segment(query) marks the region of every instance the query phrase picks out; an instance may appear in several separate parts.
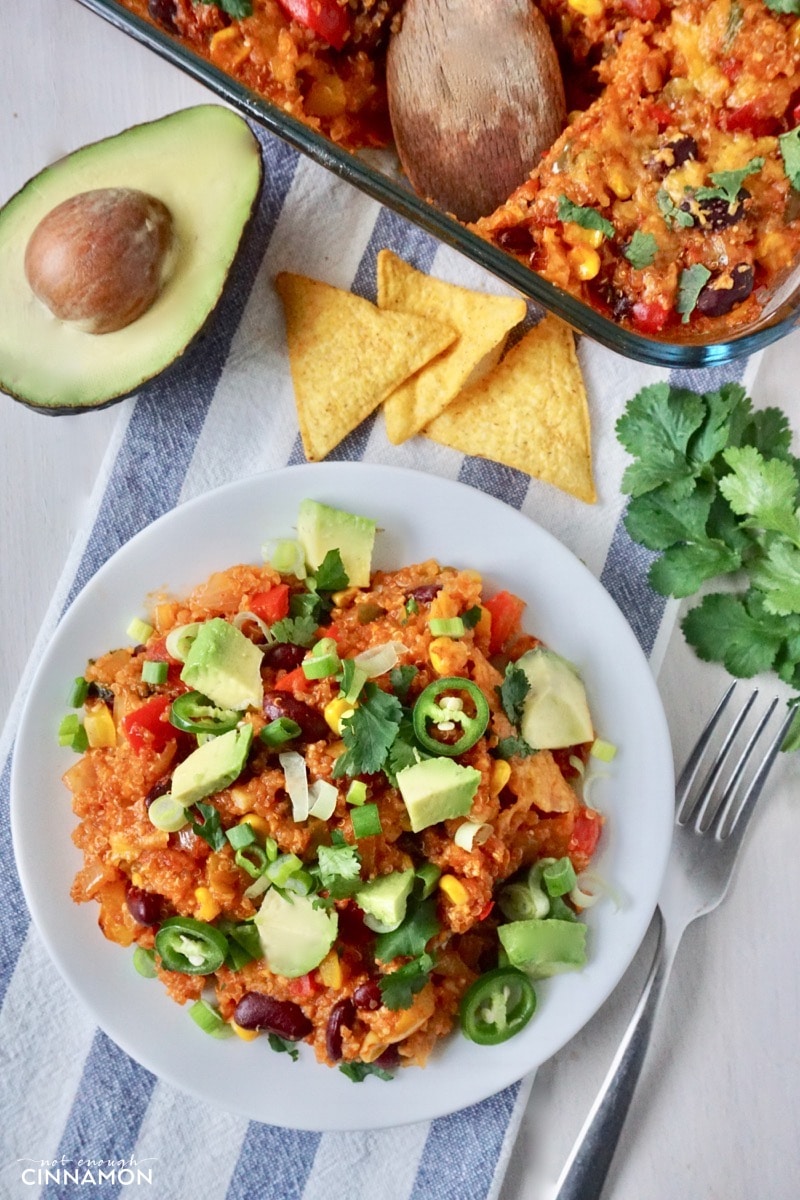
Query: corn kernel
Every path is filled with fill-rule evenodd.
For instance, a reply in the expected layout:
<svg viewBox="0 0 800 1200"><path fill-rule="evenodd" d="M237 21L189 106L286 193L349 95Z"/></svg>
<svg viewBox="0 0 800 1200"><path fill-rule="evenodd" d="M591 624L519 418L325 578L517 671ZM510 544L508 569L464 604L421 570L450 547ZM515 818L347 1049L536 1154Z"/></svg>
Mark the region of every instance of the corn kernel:
<svg viewBox="0 0 800 1200"><path fill-rule="evenodd" d="M342 609L351 606L353 602L361 593L360 589L355 587L348 587L348 588L332 593L332 601L335 608Z"/></svg>
<svg viewBox="0 0 800 1200"><path fill-rule="evenodd" d="M455 876L447 874L441 877L439 881L439 888L452 903L457 904L462 904L466 903L469 897L467 890L461 882Z"/></svg>
<svg viewBox="0 0 800 1200"><path fill-rule="evenodd" d="M568 257L571 269L575 276L582 281L587 281L596 277L600 269L600 258L596 250L588 247L577 246L570 250Z"/></svg>
<svg viewBox="0 0 800 1200"><path fill-rule="evenodd" d="M602 230L585 228L574 222L566 222L563 227L562 236L564 241L571 246L582 246L597 249L602 242L604 237Z"/></svg>
<svg viewBox="0 0 800 1200"><path fill-rule="evenodd" d="M143 887L144 881L143 877L140 873L136 872L131 872L131 883L134 887L141 888Z"/></svg>
<svg viewBox="0 0 800 1200"><path fill-rule="evenodd" d="M241 32L234 26L228 26L215 33L210 42L209 48L212 59L222 62L229 67L239 65L250 56L250 48L241 39ZM234 43L239 42L238 49Z"/></svg>
<svg viewBox="0 0 800 1200"><path fill-rule="evenodd" d="M618 167L611 167L608 172L607 179L610 188L619 199L625 200L630 198L632 194L632 190L622 172Z"/></svg>
<svg viewBox="0 0 800 1200"><path fill-rule="evenodd" d="M434 670L438 675L444 675L448 673L449 668L445 657L452 644L452 639L444 637L440 637L432 640L429 646L429 658Z"/></svg>
<svg viewBox="0 0 800 1200"><path fill-rule="evenodd" d="M492 796L498 795L509 781L511 773L511 768L509 763L503 759L498 759L492 764L490 782L490 791Z"/></svg>
<svg viewBox="0 0 800 1200"><path fill-rule="evenodd" d="M603 0L568 0L568 6L580 15L589 18L596 18L602 15L604 8Z"/></svg>
<svg viewBox="0 0 800 1200"><path fill-rule="evenodd" d="M259 1035L259 1030L255 1029L246 1029L237 1024L235 1021L231 1020L229 1023L234 1033L244 1041L249 1042L255 1040Z"/></svg>
<svg viewBox="0 0 800 1200"><path fill-rule="evenodd" d="M219 915L221 908L217 901L214 899L209 889L201 886L195 889L195 898L198 907L196 914L197 918L204 921L212 921Z"/></svg>
<svg viewBox="0 0 800 1200"><path fill-rule="evenodd" d="M795 20L792 25L789 34L792 45L795 49L800 49L800 20Z"/></svg>
<svg viewBox="0 0 800 1200"><path fill-rule="evenodd" d="M341 732L341 727L342 719L353 712L355 706L353 702L349 701L343 697L336 697L327 704L323 711L323 715L326 722L334 734L339 735Z"/></svg>
<svg viewBox="0 0 800 1200"><path fill-rule="evenodd" d="M157 630L161 632L171 629L174 625L178 605L173 602L165 602L157 605L154 611L154 619Z"/></svg>
<svg viewBox="0 0 800 1200"><path fill-rule="evenodd" d="M108 707L101 703L87 710L84 720L84 724L89 746L93 748L111 747L116 745L116 730L113 717Z"/></svg>
<svg viewBox="0 0 800 1200"><path fill-rule="evenodd" d="M336 989L341 988L343 980L343 974L340 960L338 954L332 950L326 956L319 965L318 969L321 981L324 986Z"/></svg>
<svg viewBox="0 0 800 1200"><path fill-rule="evenodd" d="M335 758L344 753L346 748L343 739L339 739L328 744L327 750L329 755L334 758Z"/></svg>
<svg viewBox="0 0 800 1200"><path fill-rule="evenodd" d="M237 824L246 824L250 826L254 832L264 838L269 835L269 826L264 817L254 812L249 812Z"/></svg>

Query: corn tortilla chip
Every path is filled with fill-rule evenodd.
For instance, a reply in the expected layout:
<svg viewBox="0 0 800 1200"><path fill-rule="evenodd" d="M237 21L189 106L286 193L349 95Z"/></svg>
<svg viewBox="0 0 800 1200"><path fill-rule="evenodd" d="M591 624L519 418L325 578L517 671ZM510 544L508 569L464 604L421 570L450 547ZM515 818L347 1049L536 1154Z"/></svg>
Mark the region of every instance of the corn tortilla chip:
<svg viewBox="0 0 800 1200"><path fill-rule="evenodd" d="M493 371L466 390L423 431L428 437L466 453L486 458L511 466L550 483L584 501L594 503L597 498L592 476L590 430L587 399L570 327L549 315L520 340Z"/></svg>
<svg viewBox="0 0 800 1200"><path fill-rule="evenodd" d="M307 460L320 461L368 416L397 386L452 343L458 335L453 328L418 316L381 311L364 298L303 276L283 272L276 277L276 287L282 299L286 321L288 349L300 430Z"/></svg>
<svg viewBox="0 0 800 1200"><path fill-rule="evenodd" d="M526 317L526 302L520 297L506 297L480 293L427 276L387 250L381 250L377 262L378 304L381 309L414 314L453 326L461 336L446 352L395 390L383 405L388 437L395 445L414 435L442 412L461 390L492 368L500 358L509 331Z"/></svg>

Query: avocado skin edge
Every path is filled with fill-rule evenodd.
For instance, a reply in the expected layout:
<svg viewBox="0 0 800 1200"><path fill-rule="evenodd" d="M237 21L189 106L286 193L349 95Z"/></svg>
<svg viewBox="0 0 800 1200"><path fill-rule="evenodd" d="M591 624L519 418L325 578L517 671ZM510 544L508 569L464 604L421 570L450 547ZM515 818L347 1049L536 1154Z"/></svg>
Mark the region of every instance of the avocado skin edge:
<svg viewBox="0 0 800 1200"><path fill-rule="evenodd" d="M214 322L218 318L220 305L228 285L243 258L263 190L265 175L263 152L259 152L259 176L249 211L242 225L236 250L227 273L221 284L218 294L205 319L179 353L169 362L131 388L96 403L68 405L39 405L16 393L0 381L0 393L21 404L30 411L49 416L73 416L101 410L121 402L133 395L141 395L151 385L175 371L186 368L188 359L193 357L201 341L211 332ZM36 176L30 178L2 205L3 209L25 191ZM123 133L155 123L146 121L128 127ZM103 138L78 149L83 149L100 144L110 139ZM48 166L52 166L72 156L72 151Z"/></svg>

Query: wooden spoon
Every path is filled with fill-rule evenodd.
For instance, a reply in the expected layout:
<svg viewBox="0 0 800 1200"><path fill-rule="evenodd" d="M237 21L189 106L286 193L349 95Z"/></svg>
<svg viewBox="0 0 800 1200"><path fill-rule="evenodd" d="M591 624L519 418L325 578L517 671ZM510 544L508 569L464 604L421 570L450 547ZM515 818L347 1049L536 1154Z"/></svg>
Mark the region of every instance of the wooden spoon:
<svg viewBox="0 0 800 1200"><path fill-rule="evenodd" d="M416 192L467 223L489 214L523 182L545 149L555 141L567 122L564 88L556 53L545 19L532 0L405 0L400 30L392 36L388 50L387 77L390 116L400 161Z"/></svg>

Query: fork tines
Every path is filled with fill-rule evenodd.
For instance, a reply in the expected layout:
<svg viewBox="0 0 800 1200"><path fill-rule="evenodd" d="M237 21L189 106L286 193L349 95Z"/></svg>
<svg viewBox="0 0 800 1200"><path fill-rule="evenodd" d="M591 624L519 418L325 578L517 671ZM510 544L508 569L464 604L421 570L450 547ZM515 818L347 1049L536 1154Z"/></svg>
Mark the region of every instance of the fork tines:
<svg viewBox="0 0 800 1200"><path fill-rule="evenodd" d="M730 722L706 769L699 788L693 786L717 732L722 733L721 718L727 711L737 687L735 681L725 693L712 714L678 780L676 790L676 823L681 826L691 823L696 832L705 833L713 827L713 836L721 840L728 837L744 814L745 823L748 818L794 716L794 708L790 710L768 742L762 738L780 700L774 696L749 733L745 725L759 694L757 687L751 692ZM746 788L741 787L745 770L751 760L756 769ZM738 753L729 775L721 782L722 773L728 761Z"/></svg>

